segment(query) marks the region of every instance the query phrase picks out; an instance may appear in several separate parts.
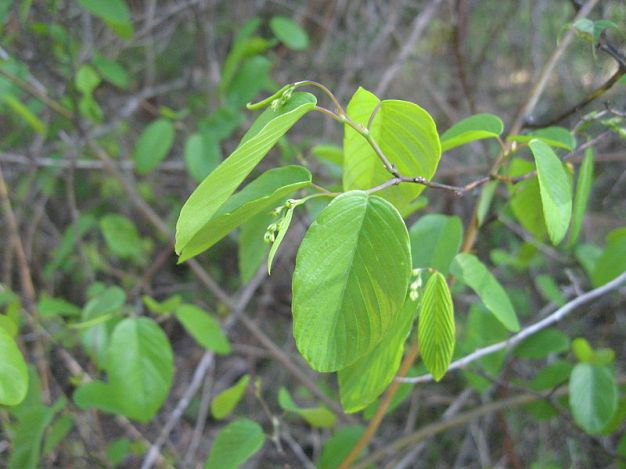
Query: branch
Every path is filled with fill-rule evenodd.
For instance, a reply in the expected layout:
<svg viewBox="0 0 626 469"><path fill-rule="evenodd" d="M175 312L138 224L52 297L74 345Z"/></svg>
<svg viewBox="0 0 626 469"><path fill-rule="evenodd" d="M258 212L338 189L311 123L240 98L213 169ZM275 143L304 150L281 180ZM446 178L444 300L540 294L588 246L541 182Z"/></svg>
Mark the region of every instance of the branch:
<svg viewBox="0 0 626 469"><path fill-rule="evenodd" d="M616 289L626 282L626 271L608 283L602 286L592 290L578 297L566 304L550 315L534 324L529 326L507 340L488 346L481 348L470 354L454 362L449 366L448 371L465 368L469 364L483 357L505 349L510 349L532 335L563 319L578 307L595 299L611 291ZM427 374L421 376L410 378L398 378L397 381L414 384L433 381L432 375Z"/></svg>

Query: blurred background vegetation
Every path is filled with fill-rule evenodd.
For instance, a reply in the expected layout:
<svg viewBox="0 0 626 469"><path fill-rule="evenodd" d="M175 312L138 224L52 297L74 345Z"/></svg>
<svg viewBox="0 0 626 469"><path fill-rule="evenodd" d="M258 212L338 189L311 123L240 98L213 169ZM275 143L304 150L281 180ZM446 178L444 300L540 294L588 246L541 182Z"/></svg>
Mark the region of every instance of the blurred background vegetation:
<svg viewBox="0 0 626 469"><path fill-rule="evenodd" d="M257 392L251 384L236 413L259 422L279 443L266 444L251 463L257 467L303 467L310 459L322 467L334 467L325 443L336 430L312 427L277 404L278 389L285 386L301 405L316 406L319 401L292 366L334 400L334 380L309 371L294 349L290 323L290 281L296 249L313 213L298 214L270 277L255 275L257 265L233 235L198 258L197 268L177 264L170 239L181 205L199 181L232 151L257 114L245 110L245 103L267 96L286 83L310 79L327 85L344 105L360 85L380 96L414 101L434 115L440 132L473 113L491 112L510 125L581 5L571 0L317 0L307 1L135 0L106 2L93 0L0 0L0 162L22 248L17 250L6 205L0 231L0 309L22 325L19 344L40 375L41 403L58 405L21 448L46 467L139 467L149 446L161 436L159 465L200 468L221 422L207 414L210 399L246 374L259 381ZM626 224L625 88L623 79L600 97L556 123L568 129L591 128L582 138L597 138L595 180L583 232L582 266L533 238L521 218L488 219L474 250L492 261L525 321L535 318L546 304L558 304L588 286L583 261L604 246L606 233ZM537 406L531 409L489 414L387 458L388 467L586 467L610 466L616 441L585 436L564 416ZM169 397L156 418L141 426L100 413L78 410L70 399L79 375L101 373L100 356L107 338L107 319L97 338L85 338L85 321L118 312L156 317L173 345L176 373ZM532 353L477 367L475 375L454 374L439 384L406 388L400 410L388 416L373 447L381 448L426 423L438 420L446 409L504 398L512 389L525 388L539 366L568 354L570 337L584 336L594 345L612 347L623 364L625 331L623 298L607 297L566 324L565 346L537 357ZM580 32L558 63L537 106L524 122L528 128L549 123L615 75L616 59ZM261 170L286 162L308 166L325 184L337 179L343 128L320 115L310 115L289 134L261 165ZM170 315L163 301L176 296L211 313L225 325L233 352L204 364L204 375L193 377L206 353ZM441 182L459 186L487 173L497 150L496 143L467 145L444 156L436 177ZM624 54L626 6L623 0L602 0L589 17L612 22L600 40ZM476 193L460 198L448 192L427 192L428 205L414 217L434 211L469 220ZM11 454L25 416L1 410L0 467L25 467ZM182 417L163 429L192 382L197 384ZM362 416L343 417L340 427L349 442ZM86 305L96 297L113 303L112 309L85 313ZM473 299L462 297L457 307L461 330ZM263 219L239 236L262 234L268 222ZM240 309L231 302L257 291ZM470 350L478 344L470 337L461 348ZM24 274L32 278L32 292L24 284ZM499 341L499 330L483 332Z"/></svg>

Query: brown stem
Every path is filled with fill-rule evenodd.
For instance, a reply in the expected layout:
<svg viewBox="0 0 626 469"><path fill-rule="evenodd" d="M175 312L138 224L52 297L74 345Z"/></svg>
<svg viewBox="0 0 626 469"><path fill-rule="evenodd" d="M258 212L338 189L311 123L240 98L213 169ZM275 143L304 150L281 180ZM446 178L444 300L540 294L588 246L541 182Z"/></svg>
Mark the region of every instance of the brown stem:
<svg viewBox="0 0 626 469"><path fill-rule="evenodd" d="M375 414L372 418L365 432L338 468L339 469L348 469L352 463L356 460L362 451L372 439L380 425L393 398L398 390L401 383L397 380L394 380L381 401L379 406ZM404 377L407 373L419 354L419 346L417 341L414 341L401 364L397 377Z"/></svg>

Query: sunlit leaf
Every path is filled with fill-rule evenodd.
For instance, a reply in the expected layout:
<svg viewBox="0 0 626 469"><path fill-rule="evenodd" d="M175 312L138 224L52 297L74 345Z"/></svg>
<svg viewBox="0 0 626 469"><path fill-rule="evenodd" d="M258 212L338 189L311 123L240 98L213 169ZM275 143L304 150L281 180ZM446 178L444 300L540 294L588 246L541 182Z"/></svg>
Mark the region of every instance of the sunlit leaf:
<svg viewBox="0 0 626 469"><path fill-rule="evenodd" d="M462 145L479 140L499 137L503 131L504 125L501 119L493 114L481 113L469 117L460 121L455 124L441 135L441 150L444 152Z"/></svg>
<svg viewBox="0 0 626 469"><path fill-rule="evenodd" d="M232 422L219 431L213 443L207 460L203 469L237 469L258 451L262 447L265 440L265 435L260 425L253 421L248 419L239 419Z"/></svg>
<svg viewBox="0 0 626 469"><path fill-rule="evenodd" d="M618 400L617 388L612 371L608 367L579 362L574 368L571 374L569 384L569 396L570 408L575 421L587 432L591 434L599 433L610 421L617 408Z"/></svg>
<svg viewBox="0 0 626 469"><path fill-rule="evenodd" d="M250 379L250 375L245 375L239 379L236 384L222 391L214 397L211 403L211 413L214 418L220 420L225 418L232 413L232 412L244 395Z"/></svg>

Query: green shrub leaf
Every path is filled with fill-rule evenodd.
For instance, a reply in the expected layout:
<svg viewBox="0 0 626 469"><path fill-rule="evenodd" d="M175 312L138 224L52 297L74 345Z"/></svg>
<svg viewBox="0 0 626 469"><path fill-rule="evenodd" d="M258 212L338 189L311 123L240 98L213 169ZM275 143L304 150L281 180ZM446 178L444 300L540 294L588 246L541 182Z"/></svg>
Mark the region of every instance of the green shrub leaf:
<svg viewBox="0 0 626 469"><path fill-rule="evenodd" d="M250 375L245 375L239 379L236 384L224 390L215 396L211 403L211 413L214 418L220 420L225 418L232 413L232 412L244 395L250 379Z"/></svg>
<svg viewBox="0 0 626 469"><path fill-rule="evenodd" d="M0 361L0 405L14 406L18 404L25 398L28 387L28 371L23 356L14 340L5 329L0 327L0 355L2 358Z"/></svg>
<svg viewBox="0 0 626 469"><path fill-rule="evenodd" d="M571 225L568 242L569 246L575 245L579 237L588 203L593 180L594 152L592 147L585 150L585 156L580 167L574 200Z"/></svg>
<svg viewBox="0 0 626 469"><path fill-rule="evenodd" d="M278 394L278 401L281 408L286 411L294 413L300 416L312 426L316 428L329 428L334 426L336 421L336 415L325 407L301 408L295 403L286 388L280 387Z"/></svg>
<svg viewBox="0 0 626 469"><path fill-rule="evenodd" d="M482 113L471 116L460 121L455 124L441 135L441 150L444 152L462 145L479 140L499 137L503 131L504 125L501 119L493 114Z"/></svg>
<svg viewBox="0 0 626 469"><path fill-rule="evenodd" d="M511 331L519 331L520 327L515 311L507 294L501 285L482 262L472 254L462 253L455 257L451 267L451 272L474 291L485 305L504 326Z"/></svg>
<svg viewBox="0 0 626 469"><path fill-rule="evenodd" d="M232 422L219 431L213 443L207 460L204 467L206 469L237 469L258 451L262 446L265 440L265 435L260 425L253 421L248 419L239 419Z"/></svg>
<svg viewBox="0 0 626 469"><path fill-rule="evenodd" d="M429 214L422 217L410 228L409 233L411 244L411 250L414 268L433 268L446 275L448 271L450 264L460 248L463 236L463 226L460 218L455 216L449 216L438 214Z"/></svg>
<svg viewBox="0 0 626 469"><path fill-rule="evenodd" d="M196 306L188 304L177 306L175 316L189 334L203 347L220 355L226 355L230 353L231 349L229 340L224 334L218 321L206 312Z"/></svg>
<svg viewBox="0 0 626 469"><path fill-rule="evenodd" d="M566 233L570 221L572 209L572 198L570 181L560 160L547 144L539 140L533 140L528 144L534 156L537 168L544 218L550 239L555 246L562 240Z"/></svg>
<svg viewBox="0 0 626 469"><path fill-rule="evenodd" d="M598 287L607 283L621 274L626 271L626 226L610 231L606 238L607 243L605 248L595 263L591 275L591 279L594 287Z"/></svg>
<svg viewBox="0 0 626 469"><path fill-rule="evenodd" d="M310 365L317 371L336 371L349 365L370 351L378 344L390 327L396 314L400 313L406 295L411 266L408 234L400 214L385 200L362 191L351 191L336 198L324 209L307 231L298 252L293 280L293 297L294 335L298 349Z"/></svg>
<svg viewBox="0 0 626 469"><path fill-rule="evenodd" d="M418 332L420 351L423 361L435 380L439 381L445 374L451 361L455 340L455 324L452 298L445 277L439 272L435 272L430 277L426 285L421 304L418 325Z"/></svg>
<svg viewBox="0 0 626 469"><path fill-rule="evenodd" d="M601 432L604 427L610 422L618 404L618 397L617 388L612 371L608 367L579 362L574 368L571 374L569 384L569 398L570 408L575 421L587 432L592 434Z"/></svg>
<svg viewBox="0 0 626 469"><path fill-rule="evenodd" d="M270 21L270 27L275 36L284 44L291 49L298 51L305 50L309 44L309 38L306 32L298 24L288 17L274 16Z"/></svg>
<svg viewBox="0 0 626 469"><path fill-rule="evenodd" d="M182 209L176 227L176 251L180 256L189 244L205 227L243 181L274 145L300 118L314 107L316 103L315 97L308 93L294 93L291 97L277 112L270 108L265 110L248 131L235 151L212 172L203 181L189 197Z"/></svg>
<svg viewBox="0 0 626 469"><path fill-rule="evenodd" d="M133 155L133 159L137 173L141 175L145 175L157 167L165 158L171 149L174 142L175 130L173 125L169 120L161 118L154 121L145 128L138 138Z"/></svg>

